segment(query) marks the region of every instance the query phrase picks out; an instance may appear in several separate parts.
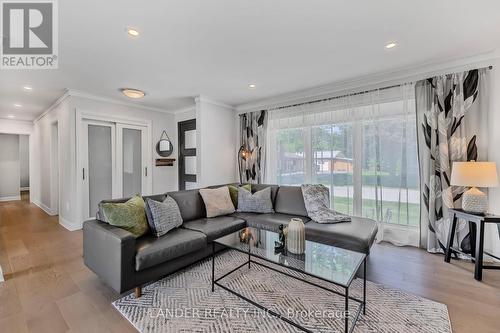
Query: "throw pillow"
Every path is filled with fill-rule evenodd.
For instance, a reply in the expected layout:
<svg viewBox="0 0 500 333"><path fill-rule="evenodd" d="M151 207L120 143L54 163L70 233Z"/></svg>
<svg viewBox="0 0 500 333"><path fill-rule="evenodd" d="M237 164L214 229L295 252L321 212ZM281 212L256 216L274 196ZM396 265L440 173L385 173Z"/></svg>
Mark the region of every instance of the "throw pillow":
<svg viewBox="0 0 500 333"><path fill-rule="evenodd" d="M122 228L132 233L136 238L145 234L148 230L148 225L145 210L145 203L141 196L135 196L124 203L103 203L102 206L103 219L111 225Z"/></svg>
<svg viewBox="0 0 500 333"><path fill-rule="evenodd" d="M229 190L227 186L224 186L219 188L213 189L200 189L199 192L202 197L205 204L208 218L234 213L235 209L230 196Z"/></svg>
<svg viewBox="0 0 500 333"><path fill-rule="evenodd" d="M168 195L163 202L153 200L149 198L146 199L146 212L150 229L155 236L160 237L164 235L173 229L181 226L183 222L179 208L176 201Z"/></svg>
<svg viewBox="0 0 500 333"><path fill-rule="evenodd" d="M228 188L230 193L231 199L235 208L238 207L238 188L237 186L229 185L228 184ZM239 187L242 187L248 190L249 191L251 191L251 184L240 185Z"/></svg>
<svg viewBox="0 0 500 333"><path fill-rule="evenodd" d="M266 213L274 213L273 205L271 199L271 189L272 188L268 187L260 191L258 191L253 194L249 191L242 187L238 188L238 212L243 212Z"/></svg>

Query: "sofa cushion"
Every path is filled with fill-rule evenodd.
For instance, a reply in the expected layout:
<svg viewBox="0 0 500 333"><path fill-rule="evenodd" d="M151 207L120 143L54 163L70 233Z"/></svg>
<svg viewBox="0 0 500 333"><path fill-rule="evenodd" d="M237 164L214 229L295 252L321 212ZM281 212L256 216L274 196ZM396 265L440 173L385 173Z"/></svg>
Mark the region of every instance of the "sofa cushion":
<svg viewBox="0 0 500 333"><path fill-rule="evenodd" d="M199 192L202 197L205 204L207 214L206 217L210 218L234 213L235 209L230 194L229 189L226 185L222 187L213 189L205 188L207 189L200 189Z"/></svg>
<svg viewBox="0 0 500 333"><path fill-rule="evenodd" d="M265 188L259 191L252 194L251 192L247 190L243 187L238 187L238 207L237 211L240 212L268 213L274 213L273 204L271 198L271 188Z"/></svg>
<svg viewBox="0 0 500 333"><path fill-rule="evenodd" d="M237 209L238 205L238 189L240 186L237 185L230 185L226 186L228 187L230 194L231 199L235 208ZM242 187L248 190L249 191L251 191L251 184L244 184L246 185L241 185L241 188Z"/></svg>
<svg viewBox="0 0 500 333"><path fill-rule="evenodd" d="M246 216L247 226L271 231L275 232L279 232L279 225L282 224L286 227L292 218L300 218L303 222L307 224L310 220L309 218L301 216L287 214L275 213L271 213L267 214L260 214L250 215Z"/></svg>
<svg viewBox="0 0 500 333"><path fill-rule="evenodd" d="M274 206L276 198L278 192L280 187L278 185L262 184L251 184L252 193L254 193L262 190L268 187L272 188L271 189L271 200Z"/></svg>
<svg viewBox="0 0 500 333"><path fill-rule="evenodd" d="M275 207L275 211L279 213L296 215L303 216L308 216L304 202L301 187L293 186L281 186L278 191L276 196Z"/></svg>
<svg viewBox="0 0 500 333"><path fill-rule="evenodd" d="M110 199L102 200L98 205L98 210L96 214L96 219L101 221L104 222L108 223L105 219L104 213L102 209L102 205L105 203L123 203L127 202L130 198L120 198L116 199ZM143 200L150 199L157 201L162 201L166 198L166 194L156 194L158 195L143 196Z"/></svg>
<svg viewBox="0 0 500 333"><path fill-rule="evenodd" d="M246 224L244 220L231 216L219 216L221 217L209 218L204 218L191 221L187 222L184 222L183 227L184 228L201 232L206 235L208 242L244 228Z"/></svg>
<svg viewBox="0 0 500 333"><path fill-rule="evenodd" d="M168 195L163 202L157 201L152 199L146 198L145 202L146 204L146 213L150 229L153 235L160 237L164 235L174 228L178 228L183 222L178 206L175 200Z"/></svg>
<svg viewBox="0 0 500 333"><path fill-rule="evenodd" d="M246 221L246 220L251 218L255 216L262 215L259 213L241 212L235 212L232 214L229 215L231 216L242 219Z"/></svg>
<svg viewBox="0 0 500 333"><path fill-rule="evenodd" d="M201 249L205 247L207 243L206 236L202 233L190 230L180 228L176 228L163 236L158 238L153 235L147 235L136 240L136 258L135 269L138 271L151 267Z"/></svg>
<svg viewBox="0 0 500 333"><path fill-rule="evenodd" d="M141 196L137 195L123 203L104 203L100 204L102 211L99 215L103 222L107 222L111 225L122 228L132 233L135 237L139 237L145 234L149 230L145 210L145 202Z"/></svg>
<svg viewBox="0 0 500 333"><path fill-rule="evenodd" d="M313 241L368 254L373 243L378 230L377 223L373 220L367 218L355 217L351 217L351 222L347 222L334 224L321 224L311 221L305 225L306 239Z"/></svg>
<svg viewBox="0 0 500 333"><path fill-rule="evenodd" d="M179 207L183 221L184 222L206 217L206 211L204 203L198 189L193 190L188 190L172 192L166 193L170 196L176 201Z"/></svg>

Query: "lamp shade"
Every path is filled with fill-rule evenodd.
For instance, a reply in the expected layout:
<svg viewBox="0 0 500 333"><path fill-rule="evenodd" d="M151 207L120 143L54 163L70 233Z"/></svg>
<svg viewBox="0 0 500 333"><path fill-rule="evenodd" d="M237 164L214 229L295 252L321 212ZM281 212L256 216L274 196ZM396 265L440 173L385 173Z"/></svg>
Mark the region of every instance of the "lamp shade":
<svg viewBox="0 0 500 333"><path fill-rule="evenodd" d="M497 171L495 162L475 162L453 162L451 178L451 185L457 186L478 187L494 187L498 186L498 182Z"/></svg>

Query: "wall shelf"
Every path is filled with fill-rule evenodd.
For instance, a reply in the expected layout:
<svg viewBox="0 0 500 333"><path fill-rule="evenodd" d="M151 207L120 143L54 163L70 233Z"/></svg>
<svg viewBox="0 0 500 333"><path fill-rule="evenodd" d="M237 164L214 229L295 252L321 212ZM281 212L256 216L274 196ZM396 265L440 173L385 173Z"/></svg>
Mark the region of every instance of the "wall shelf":
<svg viewBox="0 0 500 333"><path fill-rule="evenodd" d="M175 159L171 158L157 158L155 164L155 166L173 166Z"/></svg>

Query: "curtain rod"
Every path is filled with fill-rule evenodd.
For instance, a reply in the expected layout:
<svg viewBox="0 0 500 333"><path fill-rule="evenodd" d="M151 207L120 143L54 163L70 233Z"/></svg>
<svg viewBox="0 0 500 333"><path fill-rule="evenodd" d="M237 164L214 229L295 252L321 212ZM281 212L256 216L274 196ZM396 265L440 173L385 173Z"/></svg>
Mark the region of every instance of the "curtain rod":
<svg viewBox="0 0 500 333"><path fill-rule="evenodd" d="M399 87L403 85L404 83L402 84L398 84L380 88L372 89L367 90L354 93L346 94L338 96L325 98L321 99L298 103L271 108L268 110L279 110L294 107L318 103L329 101L345 97L368 93L376 91L384 90ZM477 69L489 69L489 70L493 69L493 66L489 66Z"/></svg>

